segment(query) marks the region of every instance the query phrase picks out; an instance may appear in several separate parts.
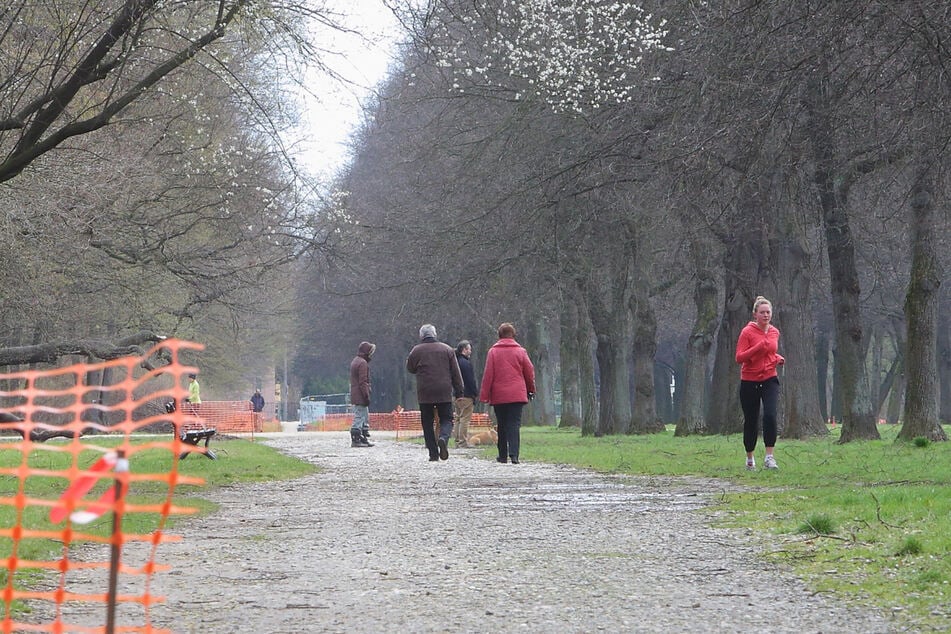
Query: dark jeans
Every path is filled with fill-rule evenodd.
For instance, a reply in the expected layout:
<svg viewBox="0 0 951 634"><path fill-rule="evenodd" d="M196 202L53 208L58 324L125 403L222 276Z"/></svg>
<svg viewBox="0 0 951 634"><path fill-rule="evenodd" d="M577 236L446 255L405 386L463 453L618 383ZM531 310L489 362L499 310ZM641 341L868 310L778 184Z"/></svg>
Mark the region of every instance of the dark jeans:
<svg viewBox="0 0 951 634"><path fill-rule="evenodd" d="M498 438L497 445L499 459L506 459L510 457L519 459L521 417L524 403L510 403L508 404L497 404L493 406L496 415Z"/></svg>
<svg viewBox="0 0 951 634"><path fill-rule="evenodd" d="M746 451L751 453L755 448L758 435L758 428L760 405L762 403L763 440L766 447L775 447L777 435L777 410L780 384L777 376L761 382L753 381L741 381L739 395L744 417L744 427L743 438Z"/></svg>
<svg viewBox="0 0 951 634"><path fill-rule="evenodd" d="M425 443L431 457L438 456L438 450L434 426L436 413L438 413L440 424L439 437L448 443L453 427L453 402L420 404L420 413Z"/></svg>

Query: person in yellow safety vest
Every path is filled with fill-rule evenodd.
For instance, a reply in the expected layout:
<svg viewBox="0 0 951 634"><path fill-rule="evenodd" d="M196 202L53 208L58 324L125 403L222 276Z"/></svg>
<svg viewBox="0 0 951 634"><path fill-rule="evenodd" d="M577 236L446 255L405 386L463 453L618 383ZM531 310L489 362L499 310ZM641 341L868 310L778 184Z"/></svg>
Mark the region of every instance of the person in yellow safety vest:
<svg viewBox="0 0 951 634"><path fill-rule="evenodd" d="M187 401L192 404L201 404L200 391L200 386L197 380L196 374L188 374L189 382L189 395Z"/></svg>

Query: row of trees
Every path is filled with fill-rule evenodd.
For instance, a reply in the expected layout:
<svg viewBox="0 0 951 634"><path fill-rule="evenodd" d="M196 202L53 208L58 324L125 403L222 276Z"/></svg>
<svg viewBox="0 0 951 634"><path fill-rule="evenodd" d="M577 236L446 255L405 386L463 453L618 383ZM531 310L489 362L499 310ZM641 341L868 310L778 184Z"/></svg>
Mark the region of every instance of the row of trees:
<svg viewBox="0 0 951 634"><path fill-rule="evenodd" d="M353 142L355 159L326 199L296 171L286 135L296 116L287 80L306 76L297 60L320 63L319 29L336 29L335 15L323 6L271 0L50 2L19 0L0 9L0 226L8 241L0 253L0 363L11 365L115 354L171 334L208 344L199 362L209 385L243 382L296 347L298 355L284 383L308 386L339 380L360 339L376 340L377 408L412 403L412 384L402 365L420 324L432 320L446 339L472 338L480 361L499 321L515 321L540 370L541 396L531 412L539 422L554 421L554 391L561 391L561 420L591 433L643 433L675 420L680 434L738 430L733 344L757 293L773 299L788 363L784 380L786 436L825 434L823 419L834 414L844 422L843 440L875 437L878 415L903 422L903 436L944 437L938 421L951 413L951 359L946 308L948 84L947 7L936 1L806 3L657 1L650 7L627 3L488 0L413 2L399 8L409 39Z"/></svg>
<svg viewBox="0 0 951 634"><path fill-rule="evenodd" d="M741 425L733 347L757 294L772 299L787 364L784 377L784 435L801 438L826 434L825 419L833 414L843 423L842 441L876 437L879 416L902 421L902 437L946 438L939 419L951 420L951 353L945 280L948 246L949 53L943 37L951 23L948 6L938 2L741 3L655 2L652 16L627 3L587 2L583 20L561 10L562 2L434 1L403 15L413 34L354 142L355 160L339 182L339 193L327 210L339 225L333 239L347 259L304 275L301 294L313 335L303 337L297 368L302 375L339 374L362 338L380 345L374 363L379 408L414 401L402 364L420 323L432 321L446 339L472 338L482 356L499 321L515 321L546 382L533 412L538 421L553 421L553 392L561 388L561 421L595 434L652 432L674 419L679 434L737 431Z"/></svg>
<svg viewBox="0 0 951 634"><path fill-rule="evenodd" d="M320 66L319 41L338 27L336 13L312 3L262 0L107 0L90 4L81 0L15 1L0 7L0 232L5 236L0 261L0 364L9 366L101 358L126 353L130 336L137 350L168 335L203 342L207 349L193 361L201 367L206 389L217 384L219 393L247 394L255 379L274 375L274 365L291 333L290 266L301 254L323 250L325 239L314 218L315 185L296 169L292 146L284 144L296 124L305 64Z"/></svg>

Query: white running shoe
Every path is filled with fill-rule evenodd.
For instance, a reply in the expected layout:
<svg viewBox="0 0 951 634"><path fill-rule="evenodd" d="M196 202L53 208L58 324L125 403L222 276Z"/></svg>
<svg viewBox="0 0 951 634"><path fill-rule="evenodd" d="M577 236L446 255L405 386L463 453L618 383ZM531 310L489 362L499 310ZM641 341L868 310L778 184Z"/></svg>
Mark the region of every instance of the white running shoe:
<svg viewBox="0 0 951 634"><path fill-rule="evenodd" d="M747 458L746 463L746 470L751 471L755 471L756 467L754 458Z"/></svg>
<svg viewBox="0 0 951 634"><path fill-rule="evenodd" d="M778 469L778 465L773 455L766 455L764 463L765 468L770 469Z"/></svg>

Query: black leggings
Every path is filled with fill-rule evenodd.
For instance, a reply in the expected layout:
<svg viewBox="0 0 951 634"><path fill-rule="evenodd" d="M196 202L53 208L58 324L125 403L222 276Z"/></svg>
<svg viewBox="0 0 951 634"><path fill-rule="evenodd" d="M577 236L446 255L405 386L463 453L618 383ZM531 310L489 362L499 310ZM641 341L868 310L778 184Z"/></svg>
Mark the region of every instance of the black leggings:
<svg viewBox="0 0 951 634"><path fill-rule="evenodd" d="M780 384L777 376L761 382L755 381L741 381L739 392L740 401L744 416L744 424L743 439L746 452L751 452L755 450L758 434L758 426L761 401L763 410L763 439L765 447L775 447L777 435L777 410Z"/></svg>

